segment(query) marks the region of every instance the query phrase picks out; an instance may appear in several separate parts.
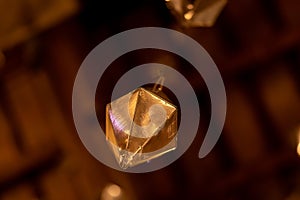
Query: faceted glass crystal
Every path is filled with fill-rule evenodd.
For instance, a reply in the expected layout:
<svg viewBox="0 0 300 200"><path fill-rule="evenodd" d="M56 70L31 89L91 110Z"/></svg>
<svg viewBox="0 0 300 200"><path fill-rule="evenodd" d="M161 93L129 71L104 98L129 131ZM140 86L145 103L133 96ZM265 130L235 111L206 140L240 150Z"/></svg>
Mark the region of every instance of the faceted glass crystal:
<svg viewBox="0 0 300 200"><path fill-rule="evenodd" d="M165 0L168 6L178 18L179 20L183 25L197 27L197 26L202 27L209 27L213 26L216 20L220 13L223 9L227 2L227 0Z"/></svg>
<svg viewBox="0 0 300 200"><path fill-rule="evenodd" d="M150 91L143 88L139 88L106 105L106 139L113 152L120 167L125 169L151 160L152 159L162 155L176 148L177 140L177 108L167 100Z"/></svg>

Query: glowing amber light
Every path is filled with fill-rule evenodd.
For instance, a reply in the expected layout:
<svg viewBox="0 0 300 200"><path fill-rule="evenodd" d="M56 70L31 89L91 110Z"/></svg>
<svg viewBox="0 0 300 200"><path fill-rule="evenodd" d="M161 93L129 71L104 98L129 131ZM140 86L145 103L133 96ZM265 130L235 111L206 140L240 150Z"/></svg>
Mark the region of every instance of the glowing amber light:
<svg viewBox="0 0 300 200"><path fill-rule="evenodd" d="M107 190L108 194L112 197L117 197L121 195L121 188L117 185L113 184L109 186L108 186Z"/></svg>
<svg viewBox="0 0 300 200"><path fill-rule="evenodd" d="M298 130L298 142L297 149L297 153L300 157L300 127Z"/></svg>
<svg viewBox="0 0 300 200"><path fill-rule="evenodd" d="M187 6L187 10L188 9L190 10L194 8L194 5L192 4L188 4Z"/></svg>
<svg viewBox="0 0 300 200"><path fill-rule="evenodd" d="M117 200L121 199L122 194L122 190L119 185L114 184L110 184L108 185L103 189L101 198L99 199L104 200Z"/></svg>
<svg viewBox="0 0 300 200"><path fill-rule="evenodd" d="M188 12L184 14L184 18L187 20L191 20L194 15L194 11L188 11Z"/></svg>
<svg viewBox="0 0 300 200"><path fill-rule="evenodd" d="M300 157L300 143L299 141L297 148L297 152Z"/></svg>

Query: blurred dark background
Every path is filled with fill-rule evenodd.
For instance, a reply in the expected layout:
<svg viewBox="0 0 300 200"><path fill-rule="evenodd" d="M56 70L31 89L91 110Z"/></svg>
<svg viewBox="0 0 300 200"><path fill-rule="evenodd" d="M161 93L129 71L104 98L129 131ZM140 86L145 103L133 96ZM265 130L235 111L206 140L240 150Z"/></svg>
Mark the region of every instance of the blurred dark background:
<svg viewBox="0 0 300 200"><path fill-rule="evenodd" d="M243 199L300 200L300 98L300 3L295 0L230 0L212 28L192 28L182 27L168 9L163 0L118 1L74 0L12 0L8 1L0 0L0 199L8 200L31 199L78 199L125 200L146 199ZM188 64L174 56L161 51L147 50L136 51L119 59L110 66L110 71L118 77L127 69L138 64L156 61L178 67L191 83L196 92L200 102L201 120L197 137L186 153L170 166L154 172L142 174L127 174L109 168L99 162L90 155L81 142L76 132L72 117L71 103L72 87L78 68L85 57L97 44L116 33L133 28L146 26L156 26L170 28L183 32L196 40L207 50L218 66L224 80L228 101L228 109L226 122L221 138L211 153L201 160L197 156L210 118L210 103L207 90L201 78ZM115 80L102 80L104 89L98 96L108 99ZM99 123L104 124L104 111L99 110ZM104 106L107 102L98 103Z"/></svg>

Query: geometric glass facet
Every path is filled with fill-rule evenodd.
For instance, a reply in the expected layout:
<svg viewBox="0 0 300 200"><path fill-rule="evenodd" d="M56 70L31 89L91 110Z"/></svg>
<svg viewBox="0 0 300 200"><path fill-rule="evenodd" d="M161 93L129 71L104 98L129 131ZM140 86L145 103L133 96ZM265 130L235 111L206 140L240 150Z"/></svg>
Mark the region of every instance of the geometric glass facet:
<svg viewBox="0 0 300 200"><path fill-rule="evenodd" d="M124 169L143 163L147 162L168 152L176 149L177 141L177 108L167 100L148 90L143 88L139 88L113 101L106 106L106 139L120 167Z"/></svg>
<svg viewBox="0 0 300 200"><path fill-rule="evenodd" d="M168 7L174 14L182 24L186 26L197 27L210 27L214 25L217 18L227 3L227 0L165 0Z"/></svg>

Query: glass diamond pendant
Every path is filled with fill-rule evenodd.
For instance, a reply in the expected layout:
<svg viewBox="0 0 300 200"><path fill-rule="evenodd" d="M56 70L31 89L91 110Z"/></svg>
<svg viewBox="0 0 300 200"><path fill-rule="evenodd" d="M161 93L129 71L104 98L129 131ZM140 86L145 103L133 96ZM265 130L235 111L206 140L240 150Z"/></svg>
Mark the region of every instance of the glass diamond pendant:
<svg viewBox="0 0 300 200"><path fill-rule="evenodd" d="M143 88L139 88L106 105L106 139L120 167L124 169L135 166L139 164L147 162L168 152L176 149L177 141L177 108L171 103L167 99L163 98L152 91Z"/></svg>
<svg viewBox="0 0 300 200"><path fill-rule="evenodd" d="M227 3L227 0L165 0L167 5L169 9L173 12L180 22L182 24L185 26L196 27L210 27L214 25L217 18Z"/></svg>

